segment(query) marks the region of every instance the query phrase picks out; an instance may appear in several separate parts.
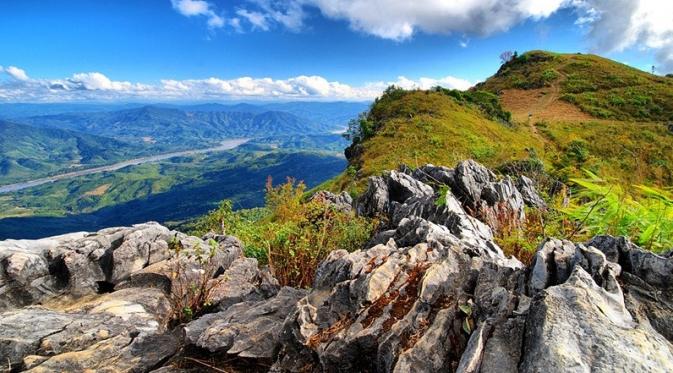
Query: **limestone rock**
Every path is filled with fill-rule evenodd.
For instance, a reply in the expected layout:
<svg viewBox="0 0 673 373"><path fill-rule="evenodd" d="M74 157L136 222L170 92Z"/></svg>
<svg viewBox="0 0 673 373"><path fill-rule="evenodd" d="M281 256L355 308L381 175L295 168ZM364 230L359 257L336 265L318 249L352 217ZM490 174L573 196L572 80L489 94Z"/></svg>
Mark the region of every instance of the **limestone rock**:
<svg viewBox="0 0 673 373"><path fill-rule="evenodd" d="M338 210L344 212L348 212L352 211L353 199L347 192L343 192L337 195L328 191L319 191L312 196L311 200L327 203L333 206Z"/></svg>

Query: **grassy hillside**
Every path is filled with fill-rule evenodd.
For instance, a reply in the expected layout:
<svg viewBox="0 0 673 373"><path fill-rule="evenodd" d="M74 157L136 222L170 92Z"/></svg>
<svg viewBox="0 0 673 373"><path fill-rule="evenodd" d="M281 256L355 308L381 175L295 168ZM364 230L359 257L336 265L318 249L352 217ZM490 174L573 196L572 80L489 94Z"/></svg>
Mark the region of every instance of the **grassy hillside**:
<svg viewBox="0 0 673 373"><path fill-rule="evenodd" d="M527 158L530 152L541 152L543 148L541 143L532 141L532 133L519 129L519 126L490 119L475 105L461 101L450 95L441 92L389 90L389 92L374 103L366 118L362 118L362 122L372 127L372 133L354 144L347 152L349 159L349 168L341 175L326 186L332 189L346 189L360 192L365 186L367 177L389 169L394 169L403 164L414 166L429 163L447 165L452 165L462 159L473 158L490 165L500 164L516 159Z"/></svg>
<svg viewBox="0 0 673 373"><path fill-rule="evenodd" d="M501 95L506 106L509 110L535 114L544 112L545 107L558 101L580 110L591 117L624 121L639 121L658 122L673 121L673 79L650 74L623 64L595 55L573 54L560 54L541 51L531 51L518 56L502 66L496 74L483 83L476 86L475 90L486 90ZM558 110L558 105L552 105L557 111L554 119L582 119L570 110Z"/></svg>
<svg viewBox="0 0 673 373"><path fill-rule="evenodd" d="M521 122L516 120L506 121L489 113L500 112L497 102L491 109L485 110L483 105L467 100L455 91L440 90L414 91L391 90L374 103L368 114L356 124L369 134L356 137L355 144L348 149L349 167L344 173L322 186L334 190L362 191L366 185L366 178L388 169L394 169L403 164L413 167L427 163L450 165L467 158L473 158L493 168L505 168L509 165L524 162L539 162L553 176L565 181L571 177L583 175L584 169L628 183L640 183L669 186L673 180L673 134L662 124L599 120Z"/></svg>
<svg viewBox="0 0 673 373"><path fill-rule="evenodd" d="M22 180L40 177L52 173L70 170L77 167L97 165L110 163L141 154L146 151L141 147L134 146L108 138L78 133L59 129L37 128L5 121L0 121L0 184L7 184Z"/></svg>

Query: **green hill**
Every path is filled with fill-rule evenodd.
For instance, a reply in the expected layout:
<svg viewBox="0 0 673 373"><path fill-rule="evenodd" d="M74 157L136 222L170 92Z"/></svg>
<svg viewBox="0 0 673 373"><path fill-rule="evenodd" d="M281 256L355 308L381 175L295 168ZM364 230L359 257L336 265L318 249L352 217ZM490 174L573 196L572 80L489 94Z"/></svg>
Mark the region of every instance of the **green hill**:
<svg viewBox="0 0 673 373"><path fill-rule="evenodd" d="M653 76L598 56L562 55L544 52L530 52L503 66L496 75L467 92L442 89L406 91L392 87L372 105L368 113L350 127L355 142L346 152L350 165L343 174L322 186L334 190L363 191L367 177L404 164L413 167L427 163L452 165L463 159L471 158L502 171L523 167L544 168L545 172L562 181L584 174L585 170L628 184L670 185L673 181L673 134L668 126L661 123L673 114L672 79ZM599 115L607 119L595 118L563 101L544 99L547 105L544 111L552 115L559 113L568 115L526 118L508 113L509 108L502 92L550 89L552 84L564 101L572 96L581 109L594 112L599 108L609 114ZM528 98L522 93L518 109L537 105L539 97ZM626 100L622 106L610 104L618 94ZM584 81L586 89L579 89L580 81ZM555 68L556 75L545 72ZM646 93L647 99L638 98Z"/></svg>
<svg viewBox="0 0 673 373"><path fill-rule="evenodd" d="M592 117L625 121L637 121L660 122L673 120L673 79L654 75L596 55L574 54L560 54L541 51L531 51L516 57L503 65L495 75L473 89L478 90L486 90L503 96L506 107L512 111L523 110L528 103L530 113L546 107L536 108L537 101L544 106L552 106L558 100L571 105ZM565 119L563 112L559 112L556 119ZM537 97L528 95L533 91L540 94ZM524 101L522 105L517 105L517 100ZM508 102L512 104L510 109Z"/></svg>

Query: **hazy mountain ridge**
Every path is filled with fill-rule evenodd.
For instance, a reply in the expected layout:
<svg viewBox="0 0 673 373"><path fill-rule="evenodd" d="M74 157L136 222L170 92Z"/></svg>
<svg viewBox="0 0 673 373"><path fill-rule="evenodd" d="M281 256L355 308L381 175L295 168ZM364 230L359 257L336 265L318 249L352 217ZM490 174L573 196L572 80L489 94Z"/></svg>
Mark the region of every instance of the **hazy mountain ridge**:
<svg viewBox="0 0 673 373"><path fill-rule="evenodd" d="M286 112L268 111L259 113L227 111L209 112L195 112L155 106L147 106L140 108L111 112L62 114L24 118L21 121L40 128L58 128L109 137L129 142L141 143L145 142L175 145L195 145L216 142L222 139L236 137L252 137L276 135L321 133L328 132L332 128L315 124L308 120Z"/></svg>

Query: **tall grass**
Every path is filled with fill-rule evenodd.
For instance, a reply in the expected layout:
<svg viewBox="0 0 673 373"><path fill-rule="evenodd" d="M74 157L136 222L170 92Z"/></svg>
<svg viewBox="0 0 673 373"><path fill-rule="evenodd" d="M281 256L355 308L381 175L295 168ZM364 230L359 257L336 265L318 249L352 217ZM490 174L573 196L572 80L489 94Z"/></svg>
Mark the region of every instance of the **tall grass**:
<svg viewBox="0 0 673 373"><path fill-rule="evenodd" d="M246 256L257 258L262 264L268 264L271 271L282 285L301 287L311 286L319 263L333 250L342 249L352 251L362 248L372 235L376 222L356 215L352 212L342 211L323 201L315 200L305 201L306 186L302 183L295 183L293 179L274 187L269 179L266 188L266 203L263 209L248 210L237 212L231 211L231 204L226 201L218 208L201 219L195 233L200 234L210 231L235 235L244 242Z"/></svg>
<svg viewBox="0 0 673 373"><path fill-rule="evenodd" d="M673 194L669 191L663 189L641 185L635 185L628 189L618 184L605 180L586 170L587 178L570 180L578 187L572 205L563 211L577 222L577 228L574 233L591 235L600 234L607 234L628 236L640 246L658 252L673 249Z"/></svg>

